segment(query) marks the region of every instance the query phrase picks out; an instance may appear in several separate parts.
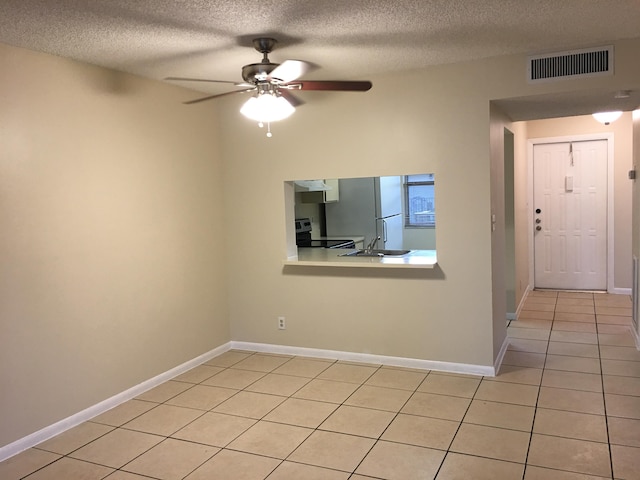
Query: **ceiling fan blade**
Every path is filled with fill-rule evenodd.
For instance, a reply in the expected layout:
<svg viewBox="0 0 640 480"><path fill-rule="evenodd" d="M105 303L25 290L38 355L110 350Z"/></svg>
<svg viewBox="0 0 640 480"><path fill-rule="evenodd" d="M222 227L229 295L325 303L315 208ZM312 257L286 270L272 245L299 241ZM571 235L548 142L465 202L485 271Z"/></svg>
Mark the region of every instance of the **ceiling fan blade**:
<svg viewBox="0 0 640 480"><path fill-rule="evenodd" d="M242 90L228 92L220 94L212 95L192 100L184 102L183 103L183 104L188 105L198 103L216 98L217 98L238 93L244 93L249 92L255 90L255 87Z"/></svg>
<svg viewBox="0 0 640 480"><path fill-rule="evenodd" d="M303 90L334 91L367 91L372 87L372 83L369 81L308 81L303 81L291 82L281 86L281 88L285 88Z"/></svg>
<svg viewBox="0 0 640 480"><path fill-rule="evenodd" d="M279 80L284 83L290 82L319 67L311 63L298 60L286 60L272 71L267 78L268 80L275 79Z"/></svg>
<svg viewBox="0 0 640 480"><path fill-rule="evenodd" d="M173 81L191 81L196 82L219 83L232 84L241 87L253 87L254 85L246 82L242 82L238 83L239 82L225 81L219 80L201 79L197 78L175 77L165 77L164 80Z"/></svg>
<svg viewBox="0 0 640 480"><path fill-rule="evenodd" d="M292 106L297 107L304 104L305 102L287 90L280 90L279 88L279 91L280 95L286 99Z"/></svg>

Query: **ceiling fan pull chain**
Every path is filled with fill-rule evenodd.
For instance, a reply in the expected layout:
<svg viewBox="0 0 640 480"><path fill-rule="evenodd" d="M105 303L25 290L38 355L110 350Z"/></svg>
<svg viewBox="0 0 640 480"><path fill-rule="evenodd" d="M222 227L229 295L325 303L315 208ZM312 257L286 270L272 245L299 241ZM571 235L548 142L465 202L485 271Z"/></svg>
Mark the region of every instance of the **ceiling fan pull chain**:
<svg viewBox="0 0 640 480"><path fill-rule="evenodd" d="M272 137L272 134L270 128L270 122L268 122L267 125L267 131L266 136L270 138Z"/></svg>

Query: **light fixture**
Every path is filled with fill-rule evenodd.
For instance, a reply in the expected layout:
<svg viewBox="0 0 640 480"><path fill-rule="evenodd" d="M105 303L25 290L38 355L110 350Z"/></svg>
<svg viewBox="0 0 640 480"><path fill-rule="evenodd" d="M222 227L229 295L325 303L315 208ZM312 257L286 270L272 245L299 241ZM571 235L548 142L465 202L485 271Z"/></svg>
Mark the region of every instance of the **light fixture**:
<svg viewBox="0 0 640 480"><path fill-rule="evenodd" d="M295 112L295 108L278 92L277 88L268 83L258 84L258 90L257 94L246 101L241 108L240 111L244 116L252 120L257 121L261 128L265 122L268 127L267 137L271 137L270 126L271 122L279 121L287 118Z"/></svg>
<svg viewBox="0 0 640 480"><path fill-rule="evenodd" d="M604 125L608 125L618 119L622 115L622 111L612 111L608 112L602 112L594 113L593 116L596 120Z"/></svg>

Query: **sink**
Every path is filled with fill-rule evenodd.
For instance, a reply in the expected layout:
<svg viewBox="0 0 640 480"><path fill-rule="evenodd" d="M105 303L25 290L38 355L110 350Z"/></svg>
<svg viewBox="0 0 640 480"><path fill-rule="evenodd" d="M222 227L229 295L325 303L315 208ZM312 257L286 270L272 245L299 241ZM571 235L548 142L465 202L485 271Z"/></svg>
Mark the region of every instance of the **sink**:
<svg viewBox="0 0 640 480"><path fill-rule="evenodd" d="M373 249L371 250L358 250L343 254L342 256L348 256L371 257L394 256L401 256L410 253L410 250L390 249Z"/></svg>

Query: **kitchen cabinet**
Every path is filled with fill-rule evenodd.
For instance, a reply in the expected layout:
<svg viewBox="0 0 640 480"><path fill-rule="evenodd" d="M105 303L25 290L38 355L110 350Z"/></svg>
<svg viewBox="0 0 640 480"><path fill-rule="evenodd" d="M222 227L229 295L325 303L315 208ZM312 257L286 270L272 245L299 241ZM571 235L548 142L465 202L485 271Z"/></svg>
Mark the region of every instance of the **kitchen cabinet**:
<svg viewBox="0 0 640 480"><path fill-rule="evenodd" d="M300 198L303 203L331 203L339 201L339 179L324 179L323 182L327 189L318 191L309 191L300 193Z"/></svg>

